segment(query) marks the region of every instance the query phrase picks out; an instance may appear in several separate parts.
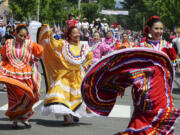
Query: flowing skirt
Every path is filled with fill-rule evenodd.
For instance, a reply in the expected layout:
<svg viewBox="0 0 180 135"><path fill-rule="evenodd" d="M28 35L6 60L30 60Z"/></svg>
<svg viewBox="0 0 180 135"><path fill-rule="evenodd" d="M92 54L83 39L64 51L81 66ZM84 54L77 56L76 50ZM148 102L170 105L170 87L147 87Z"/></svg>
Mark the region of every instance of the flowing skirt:
<svg viewBox="0 0 180 135"><path fill-rule="evenodd" d="M33 92L33 96L29 96L29 95L26 91L19 87L13 85L9 83L10 84L6 84L7 88L8 98L8 111L7 109L6 114L10 119L11 120L19 120L23 121L30 118L33 114L34 112L32 108L34 104L38 101L40 96L38 92L34 92L33 89L33 84L31 79L27 79L29 80L17 80L27 85L27 87L31 88L32 92Z"/></svg>

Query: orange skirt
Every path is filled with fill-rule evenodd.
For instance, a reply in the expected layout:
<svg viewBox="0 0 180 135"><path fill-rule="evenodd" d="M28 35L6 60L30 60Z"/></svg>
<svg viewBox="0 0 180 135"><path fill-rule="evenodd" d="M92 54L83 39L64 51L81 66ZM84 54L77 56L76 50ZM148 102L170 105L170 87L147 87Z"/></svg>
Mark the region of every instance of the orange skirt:
<svg viewBox="0 0 180 135"><path fill-rule="evenodd" d="M39 100L40 95L38 91L34 90L33 82L32 79L20 80L15 79L8 77L0 75L0 82L5 83L7 87L8 97L8 111L7 109L6 114L10 119L11 120L20 120L22 121L30 118L33 114L34 113L32 109L33 105Z"/></svg>

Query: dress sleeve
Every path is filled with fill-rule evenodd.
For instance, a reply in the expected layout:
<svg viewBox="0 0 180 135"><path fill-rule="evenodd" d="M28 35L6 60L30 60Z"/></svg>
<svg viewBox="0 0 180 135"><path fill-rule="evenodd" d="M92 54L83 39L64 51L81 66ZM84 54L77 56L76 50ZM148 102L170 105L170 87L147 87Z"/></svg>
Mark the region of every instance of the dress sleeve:
<svg viewBox="0 0 180 135"><path fill-rule="evenodd" d="M93 53L94 52L90 51L89 52L86 56L86 61L83 66L83 68L84 66L86 70L92 61L93 57Z"/></svg>
<svg viewBox="0 0 180 135"><path fill-rule="evenodd" d="M1 51L2 61L6 59L7 59L6 54L6 45L4 45L1 50L0 53Z"/></svg>
<svg viewBox="0 0 180 135"><path fill-rule="evenodd" d="M174 66L178 63L180 62L177 54L176 53L176 52L173 46L171 45L173 44L169 44L167 48L164 49L164 50L167 54L171 60Z"/></svg>
<svg viewBox="0 0 180 135"><path fill-rule="evenodd" d="M36 43L33 43L32 48L32 54L35 56L33 57L40 58L43 52L43 48L40 44Z"/></svg>
<svg viewBox="0 0 180 135"><path fill-rule="evenodd" d="M56 49L60 47L61 48L64 43L65 45L65 40L61 39L57 40L52 36L50 36L50 43L52 48L56 48Z"/></svg>
<svg viewBox="0 0 180 135"><path fill-rule="evenodd" d="M116 46L117 50L121 49L121 43L120 42L116 44Z"/></svg>
<svg viewBox="0 0 180 135"><path fill-rule="evenodd" d="M105 54L109 52L112 52L113 51L109 45L105 44L102 43L101 45L101 49L103 52L103 54Z"/></svg>

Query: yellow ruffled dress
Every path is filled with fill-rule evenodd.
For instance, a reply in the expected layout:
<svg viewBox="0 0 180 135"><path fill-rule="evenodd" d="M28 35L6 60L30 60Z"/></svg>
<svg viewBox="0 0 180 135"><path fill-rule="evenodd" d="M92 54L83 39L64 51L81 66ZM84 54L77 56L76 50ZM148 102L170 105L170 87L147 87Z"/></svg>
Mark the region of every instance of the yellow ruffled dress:
<svg viewBox="0 0 180 135"><path fill-rule="evenodd" d="M50 31L47 25L44 25L41 29L39 35L39 43L41 43L42 44L44 48L43 61L45 68L47 79L46 77L48 84L48 91L45 98L44 102L44 106L43 106L41 111L43 115L47 115L51 113L54 113L58 118L58 116L62 116L67 114L71 114L74 116L78 117L85 116L89 116L91 115L87 109L86 108L85 104L82 103L81 90L80 91L81 83L85 73L84 71L84 67L86 67L91 63L93 56L92 52L90 50L89 52L89 47L87 44L83 44L79 43L80 44L76 46L68 43L67 41L63 40L56 40L52 37L50 35Z"/></svg>

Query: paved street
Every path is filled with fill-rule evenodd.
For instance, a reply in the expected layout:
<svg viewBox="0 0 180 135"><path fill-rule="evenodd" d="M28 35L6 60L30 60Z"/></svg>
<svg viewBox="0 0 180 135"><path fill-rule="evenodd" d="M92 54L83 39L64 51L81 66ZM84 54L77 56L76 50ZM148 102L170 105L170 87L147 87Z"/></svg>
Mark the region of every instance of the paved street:
<svg viewBox="0 0 180 135"><path fill-rule="evenodd" d="M70 126L64 126L62 120L56 120L54 116L55 115L45 116L41 116L40 114L40 110L43 103L43 101L45 94L45 83L43 78L42 77L41 95L41 99L34 107L34 108L36 112L33 116L30 121L32 125L32 129L23 129L23 125L17 130L11 129L11 123L8 119L4 114L4 113L7 108L7 97L6 92L2 92L2 90L1 90L0 95L0 135L16 135L14 134L21 135L52 135L50 134L57 135L108 135L112 135L117 132L119 131L123 131L126 127L127 126L130 119L130 116L133 110L132 106L131 93L130 88L127 89L125 95L122 99L119 98L113 110L108 118L83 118L81 119L79 124ZM174 84L174 89L173 91L174 99L176 107L180 108L180 73L176 73L176 78ZM175 131L175 135L179 135L180 133L180 120L176 125ZM0 90L2 89L2 85L0 85ZM40 70L42 74L42 70L40 69Z"/></svg>

